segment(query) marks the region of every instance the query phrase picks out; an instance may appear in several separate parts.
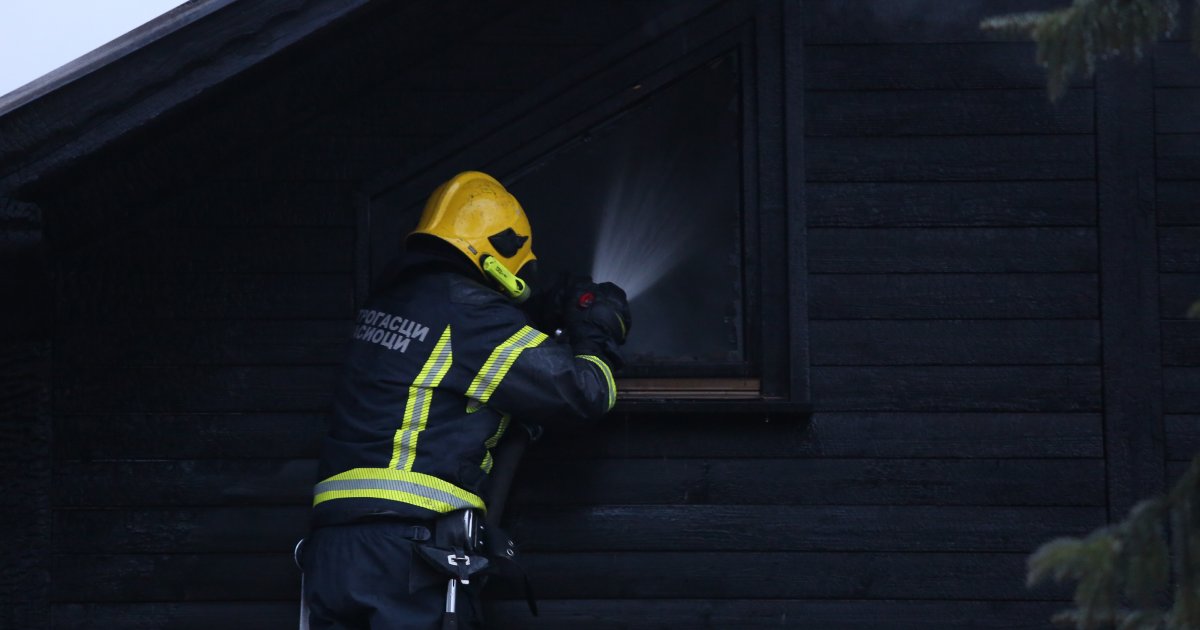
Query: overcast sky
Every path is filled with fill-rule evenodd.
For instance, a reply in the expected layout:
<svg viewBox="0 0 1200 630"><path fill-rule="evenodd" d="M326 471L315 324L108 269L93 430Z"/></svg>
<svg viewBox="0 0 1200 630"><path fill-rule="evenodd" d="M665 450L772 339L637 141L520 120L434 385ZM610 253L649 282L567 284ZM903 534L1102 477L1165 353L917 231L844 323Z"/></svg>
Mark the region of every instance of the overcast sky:
<svg viewBox="0 0 1200 630"><path fill-rule="evenodd" d="M184 0L0 0L0 96L5 94L93 50L181 4Z"/></svg>

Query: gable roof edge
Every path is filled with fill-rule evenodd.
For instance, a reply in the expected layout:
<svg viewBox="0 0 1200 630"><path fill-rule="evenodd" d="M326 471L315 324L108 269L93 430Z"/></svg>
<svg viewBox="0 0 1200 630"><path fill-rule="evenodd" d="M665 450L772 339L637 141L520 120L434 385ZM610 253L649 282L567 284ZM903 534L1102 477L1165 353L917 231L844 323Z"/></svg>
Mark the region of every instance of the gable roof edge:
<svg viewBox="0 0 1200 630"><path fill-rule="evenodd" d="M169 11L99 47L19 87L8 94L0 95L0 117L101 68L116 62L128 54L180 29L236 1L232 0L191 0Z"/></svg>
<svg viewBox="0 0 1200 630"><path fill-rule="evenodd" d="M127 133L144 126L219 85L300 42L316 32L369 4L369 0L341 0L332 3L321 0L203 0L190 12L163 15L163 24L148 23L146 30L121 43L113 42L109 52L80 66L70 79L62 75L59 83L45 85L34 100L0 114L0 193L23 199L27 186L103 148ZM187 46L168 49L164 47L186 40ZM137 54L158 48L162 54Z"/></svg>

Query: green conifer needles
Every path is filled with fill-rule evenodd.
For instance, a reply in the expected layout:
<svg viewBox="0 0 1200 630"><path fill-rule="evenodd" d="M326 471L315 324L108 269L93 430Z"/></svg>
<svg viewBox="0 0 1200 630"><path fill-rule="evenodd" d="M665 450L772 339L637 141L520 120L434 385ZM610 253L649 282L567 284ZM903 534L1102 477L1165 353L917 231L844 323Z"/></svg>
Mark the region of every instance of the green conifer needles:
<svg viewBox="0 0 1200 630"><path fill-rule="evenodd" d="M1200 459L1198 455L1188 470L1167 495L1144 501L1135 506L1124 521L1098 529L1085 538L1060 538L1044 544L1029 558L1027 582L1031 586L1050 580L1075 582L1074 607L1055 616L1055 622L1082 630L1113 628L1123 630L1200 630ZM1174 588L1173 604L1167 595L1173 584Z"/></svg>
<svg viewBox="0 0 1200 630"><path fill-rule="evenodd" d="M1047 71L1048 90L1052 101L1061 97L1072 79L1078 76L1091 77L1098 61L1118 55L1140 58L1146 46L1175 29L1179 12L1179 0L1074 0L1071 6L1056 11L1023 13L997 16L983 20L980 25L983 30L1029 36L1037 43L1036 59ZM1193 20L1193 36L1200 21ZM1200 41L1200 37L1193 37L1194 42Z"/></svg>

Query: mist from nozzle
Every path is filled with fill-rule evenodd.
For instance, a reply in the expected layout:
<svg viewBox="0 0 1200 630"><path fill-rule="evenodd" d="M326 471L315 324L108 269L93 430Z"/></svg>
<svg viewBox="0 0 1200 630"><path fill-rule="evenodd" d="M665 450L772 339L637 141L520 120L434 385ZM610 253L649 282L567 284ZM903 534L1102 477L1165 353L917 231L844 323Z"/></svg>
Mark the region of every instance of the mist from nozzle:
<svg viewBox="0 0 1200 630"><path fill-rule="evenodd" d="M627 298L631 301L652 288L674 269L684 262L687 244L695 235L696 228L672 201L679 198L678 191L663 191L665 179L660 171L652 178L645 168L634 172L628 169L613 181L604 204L592 265L591 275L595 282L613 282L625 290Z"/></svg>

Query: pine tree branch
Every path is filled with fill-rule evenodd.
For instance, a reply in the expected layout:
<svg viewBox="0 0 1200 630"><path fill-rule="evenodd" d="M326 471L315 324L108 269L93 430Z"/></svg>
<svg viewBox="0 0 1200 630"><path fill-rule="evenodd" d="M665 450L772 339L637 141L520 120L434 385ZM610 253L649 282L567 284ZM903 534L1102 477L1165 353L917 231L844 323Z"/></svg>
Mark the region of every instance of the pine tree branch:
<svg viewBox="0 0 1200 630"><path fill-rule="evenodd" d="M1179 0L1074 0L1070 6L1054 11L1020 13L986 18L979 25L984 31L1027 36L1037 43L1036 61L1047 70L1047 86L1051 100L1058 100L1065 92L1071 80L1077 77L1091 78L1098 62L1119 55L1141 58L1144 48L1174 30L1179 12ZM1197 22L1193 19L1193 30L1197 29Z"/></svg>
<svg viewBox="0 0 1200 630"><path fill-rule="evenodd" d="M1054 623L1068 624L1079 630L1114 628L1125 630L1200 630L1200 456L1196 456L1184 474L1165 495L1140 502L1122 522L1099 528L1085 538L1059 538L1042 545L1029 559L1028 582L1030 586L1046 581L1075 581L1074 607L1055 616ZM1173 577L1173 602L1168 601L1168 590Z"/></svg>

